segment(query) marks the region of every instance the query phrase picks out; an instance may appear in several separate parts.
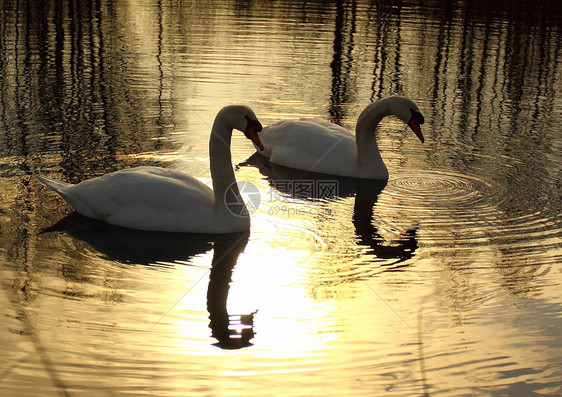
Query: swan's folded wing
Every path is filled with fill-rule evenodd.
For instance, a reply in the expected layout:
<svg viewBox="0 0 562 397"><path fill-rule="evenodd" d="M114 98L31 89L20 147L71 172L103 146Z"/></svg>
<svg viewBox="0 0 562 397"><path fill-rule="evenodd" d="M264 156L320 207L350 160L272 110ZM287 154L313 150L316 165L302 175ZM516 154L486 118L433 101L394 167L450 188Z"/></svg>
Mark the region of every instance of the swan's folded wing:
<svg viewBox="0 0 562 397"><path fill-rule="evenodd" d="M212 190L201 182L187 175L171 170L162 169L154 167L140 167L108 174L101 177L88 180L74 186L68 190L63 198L78 212L83 215L110 223L133 228L145 229L144 224L156 227L160 224L170 223L170 219L177 219L193 215L197 218L205 216L206 212L212 212L214 197Z"/></svg>
<svg viewBox="0 0 562 397"><path fill-rule="evenodd" d="M268 152L268 156L273 163L302 170L339 175L342 169L348 170L357 168L356 157L356 147L355 136L340 126L322 120L310 119L283 121L264 128L262 140Z"/></svg>

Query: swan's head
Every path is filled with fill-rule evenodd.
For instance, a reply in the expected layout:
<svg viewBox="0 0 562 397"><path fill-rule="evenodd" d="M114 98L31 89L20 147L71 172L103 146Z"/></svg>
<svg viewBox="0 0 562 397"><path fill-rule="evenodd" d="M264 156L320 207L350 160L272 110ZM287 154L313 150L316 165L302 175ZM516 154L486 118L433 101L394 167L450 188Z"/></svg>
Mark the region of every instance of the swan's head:
<svg viewBox="0 0 562 397"><path fill-rule="evenodd" d="M242 105L232 105L224 108L219 112L219 116L224 119L229 128L238 130L243 132L246 137L262 150L264 150L264 146L259 137L258 133L263 129L255 114L249 107Z"/></svg>
<svg viewBox="0 0 562 397"><path fill-rule="evenodd" d="M424 123L424 118L417 106L413 101L404 97L396 96L394 97L388 98L390 112L399 118L410 127L422 143L424 142L424 138L421 129L420 125Z"/></svg>

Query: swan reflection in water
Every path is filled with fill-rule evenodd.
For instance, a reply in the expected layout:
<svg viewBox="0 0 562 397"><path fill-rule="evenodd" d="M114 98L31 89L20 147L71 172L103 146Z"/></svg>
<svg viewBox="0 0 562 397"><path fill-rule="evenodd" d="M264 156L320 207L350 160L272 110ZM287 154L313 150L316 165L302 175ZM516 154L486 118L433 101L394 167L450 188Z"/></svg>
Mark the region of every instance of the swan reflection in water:
<svg viewBox="0 0 562 397"><path fill-rule="evenodd" d="M212 336L219 341L215 345L224 349L236 349L246 347L251 345L250 341L254 336L253 324L255 312L239 315L230 315L227 310L227 302L233 269L237 262L239 256L243 251L248 241L249 232L243 232L228 239L222 238L215 241L211 273L207 293L207 309L209 313L210 325Z"/></svg>
<svg viewBox="0 0 562 397"><path fill-rule="evenodd" d="M313 189L311 196L306 198L311 200L324 199L334 199L355 196L354 208L352 220L359 245L367 247L367 253L373 254L379 259L397 259L391 266L411 258L418 247L417 234L417 227L409 229L402 233L397 241L387 244L373 223L373 210L380 194L387 184L387 180L371 180L322 174L285 167L270 162L267 158L256 153L238 166L255 166L268 180L271 186L285 194L292 195L294 191L289 184L280 182L303 180L308 181L337 181L337 191Z"/></svg>
<svg viewBox="0 0 562 397"><path fill-rule="evenodd" d="M209 313L211 335L219 341L213 345L225 349L235 349L251 346L250 340L254 337L253 322L255 312L241 315L229 315L227 308L227 301L233 270L240 255L245 249L249 236L249 231L229 234L192 234L142 231L111 225L104 222L85 217L73 212L54 225L46 229L41 233L54 232L63 232L78 240L85 242L109 260L134 265L156 266L161 267L165 266L172 267L170 263L187 261L194 256L214 249L207 294L207 309Z"/></svg>

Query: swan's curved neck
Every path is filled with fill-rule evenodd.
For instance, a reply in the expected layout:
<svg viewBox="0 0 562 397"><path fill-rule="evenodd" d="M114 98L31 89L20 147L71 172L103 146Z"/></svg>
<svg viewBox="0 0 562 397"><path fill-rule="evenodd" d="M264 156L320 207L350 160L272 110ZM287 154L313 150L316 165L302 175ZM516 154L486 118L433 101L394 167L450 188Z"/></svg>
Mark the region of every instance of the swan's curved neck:
<svg viewBox="0 0 562 397"><path fill-rule="evenodd" d="M231 143L232 129L226 126L220 119L216 119L213 126L209 143L210 166L213 188L215 199L215 204L218 210L230 208L230 205L237 206L243 206L244 202L241 197L236 181L232 166L231 153Z"/></svg>
<svg viewBox="0 0 562 397"><path fill-rule="evenodd" d="M392 113L388 108L384 101L377 101L366 107L360 115L356 125L356 140L358 161L360 168L368 170L375 169L381 169L381 177L385 177L384 172L388 177L385 165L381 158L375 136L375 131L382 119Z"/></svg>

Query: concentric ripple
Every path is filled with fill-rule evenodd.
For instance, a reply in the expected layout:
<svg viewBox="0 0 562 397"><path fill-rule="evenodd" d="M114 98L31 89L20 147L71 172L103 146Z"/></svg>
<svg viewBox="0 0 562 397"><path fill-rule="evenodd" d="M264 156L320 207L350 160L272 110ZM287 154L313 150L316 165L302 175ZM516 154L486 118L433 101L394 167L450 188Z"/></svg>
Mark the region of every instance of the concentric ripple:
<svg viewBox="0 0 562 397"><path fill-rule="evenodd" d="M391 195L402 197L406 197L416 205L419 201L419 205L425 207L429 202L433 205L449 204L461 205L478 204L486 200L486 198L494 193L494 186L492 182L485 179L473 176L457 174L452 172L440 171L432 171L430 172L402 175L389 181L389 185L387 189Z"/></svg>
<svg viewBox="0 0 562 397"><path fill-rule="evenodd" d="M551 264L561 260L562 223L557 209L536 204L536 208L529 207L528 199L519 191L510 191L505 185L478 176L466 175L448 171L432 171L424 173L409 173L390 180L378 203L381 213L407 213L409 218L416 217L426 231L425 246L441 247L440 251L446 246L451 257L450 248L455 250L454 255L464 256L462 247L469 249L472 256L488 251L483 260L489 263L509 263L513 266ZM434 250L432 255L445 254Z"/></svg>

